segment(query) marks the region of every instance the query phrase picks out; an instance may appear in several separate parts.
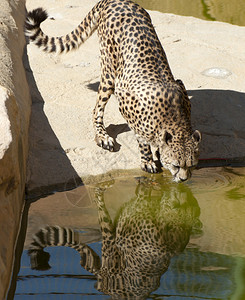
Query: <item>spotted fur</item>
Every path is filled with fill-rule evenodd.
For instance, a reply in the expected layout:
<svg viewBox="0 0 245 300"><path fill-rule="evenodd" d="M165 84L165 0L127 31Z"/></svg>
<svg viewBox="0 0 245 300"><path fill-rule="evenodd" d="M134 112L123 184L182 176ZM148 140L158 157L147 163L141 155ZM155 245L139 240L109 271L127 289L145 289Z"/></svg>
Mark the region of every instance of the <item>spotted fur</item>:
<svg viewBox="0 0 245 300"><path fill-rule="evenodd" d="M103 121L104 109L112 93L116 94L119 104L119 109L131 129L135 132L141 155L141 168L148 172L154 173L158 171L153 158L151 146L158 148L162 166L170 170L176 182L188 179L191 175L191 169L197 165L199 154L199 144L201 140L201 135L199 131L193 131L191 125L191 105L184 85L181 80L175 80L172 74L164 51L155 31L148 13L142 8L130 0L101 0L93 8L79 25L70 33L61 37L49 37L41 30L40 25L47 17L47 13L40 8L28 13L26 21L26 35L38 46L47 52L66 52L79 47L96 29L99 35L101 58L101 78L96 105L93 114L93 121L95 132L95 139L98 145L110 151L114 151L114 139L107 134Z"/></svg>

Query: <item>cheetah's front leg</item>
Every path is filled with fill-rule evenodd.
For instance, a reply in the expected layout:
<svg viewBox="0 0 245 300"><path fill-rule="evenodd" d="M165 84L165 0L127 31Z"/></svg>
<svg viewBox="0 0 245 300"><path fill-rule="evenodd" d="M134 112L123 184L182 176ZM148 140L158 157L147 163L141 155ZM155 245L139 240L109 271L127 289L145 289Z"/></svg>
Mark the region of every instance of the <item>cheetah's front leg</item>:
<svg viewBox="0 0 245 300"><path fill-rule="evenodd" d="M151 148L149 144L139 139L137 139L139 145L139 149L141 154L141 169L149 173L157 173L159 172L157 167L154 161L153 160L153 156L151 150Z"/></svg>
<svg viewBox="0 0 245 300"><path fill-rule="evenodd" d="M104 194L107 188L111 187L114 183L114 181L108 181L106 182L98 185L95 190L95 201L98 211L99 224L100 224L102 235L102 247L103 251L102 252L105 256L105 251L109 250L110 249L109 245L115 237L114 234L114 226L108 211L105 205L104 198Z"/></svg>
<svg viewBox="0 0 245 300"><path fill-rule="evenodd" d="M93 122L95 133L95 140L98 146L110 151L114 151L114 139L107 134L103 121L104 111L106 105L114 89L112 81L109 80L109 84L104 83L104 79L102 76L102 80L99 87L97 100L96 105L93 112Z"/></svg>

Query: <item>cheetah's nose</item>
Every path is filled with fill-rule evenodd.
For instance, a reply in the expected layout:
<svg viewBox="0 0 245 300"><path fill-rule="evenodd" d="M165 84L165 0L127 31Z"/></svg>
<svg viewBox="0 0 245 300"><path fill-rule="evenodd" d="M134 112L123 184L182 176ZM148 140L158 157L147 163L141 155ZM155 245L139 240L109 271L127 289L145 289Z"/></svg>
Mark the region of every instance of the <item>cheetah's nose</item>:
<svg viewBox="0 0 245 300"><path fill-rule="evenodd" d="M187 180L189 178L187 177L185 178L179 178L181 182L183 182Z"/></svg>

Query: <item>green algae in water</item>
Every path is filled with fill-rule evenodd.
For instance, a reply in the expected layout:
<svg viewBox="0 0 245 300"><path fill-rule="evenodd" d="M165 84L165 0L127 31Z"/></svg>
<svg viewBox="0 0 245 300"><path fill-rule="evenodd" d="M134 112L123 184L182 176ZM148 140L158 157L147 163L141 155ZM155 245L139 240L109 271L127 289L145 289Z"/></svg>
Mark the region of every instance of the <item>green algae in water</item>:
<svg viewBox="0 0 245 300"><path fill-rule="evenodd" d="M245 26L245 0L235 0L231 1L227 0L174 0L176 1L168 0L136 0L134 1L147 9L160 11L166 13L171 13L179 15L187 16L191 16L207 20L214 21L220 21L242 26Z"/></svg>

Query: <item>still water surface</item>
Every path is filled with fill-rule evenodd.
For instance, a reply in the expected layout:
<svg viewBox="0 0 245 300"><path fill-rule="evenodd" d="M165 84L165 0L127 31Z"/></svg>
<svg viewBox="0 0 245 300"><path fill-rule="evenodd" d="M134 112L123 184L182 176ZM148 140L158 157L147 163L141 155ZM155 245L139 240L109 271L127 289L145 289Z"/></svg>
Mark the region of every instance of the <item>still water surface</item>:
<svg viewBox="0 0 245 300"><path fill-rule="evenodd" d="M191 180L184 184L173 184L169 176L149 175L138 170L126 176L110 176L97 183L84 186L68 192L58 193L32 203L29 210L27 234L18 277L15 299L123 299L122 294L128 299L224 299L245 300L245 168L209 168L196 170ZM80 245L80 252L68 247L70 233L74 234L73 242ZM64 246L51 247L62 241ZM69 235L63 228L71 228Z"/></svg>
<svg viewBox="0 0 245 300"><path fill-rule="evenodd" d="M137 3L141 5L146 9L155 10L163 12L176 14L186 16L192 16L206 20L227 22L233 24L245 26L245 0L173 0L136 0Z"/></svg>

